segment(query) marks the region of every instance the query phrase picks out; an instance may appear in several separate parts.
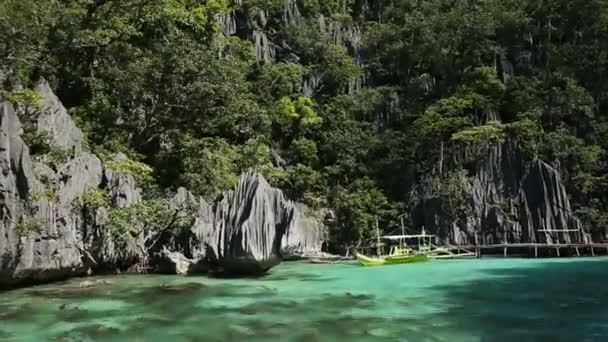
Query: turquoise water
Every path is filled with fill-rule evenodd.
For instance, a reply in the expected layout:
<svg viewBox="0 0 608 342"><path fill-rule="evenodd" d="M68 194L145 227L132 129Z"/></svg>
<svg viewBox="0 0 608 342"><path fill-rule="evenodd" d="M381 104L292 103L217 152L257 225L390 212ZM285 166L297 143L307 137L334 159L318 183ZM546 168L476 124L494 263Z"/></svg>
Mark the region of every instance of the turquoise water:
<svg viewBox="0 0 608 342"><path fill-rule="evenodd" d="M300 263L283 264L261 279L210 279L205 277L149 276L120 276L92 279L112 282L87 289L78 287L81 279L51 285L0 293L0 341L519 341L608 341L608 259L602 258L582 259L493 259L446 261L367 268L351 265L316 265Z"/></svg>

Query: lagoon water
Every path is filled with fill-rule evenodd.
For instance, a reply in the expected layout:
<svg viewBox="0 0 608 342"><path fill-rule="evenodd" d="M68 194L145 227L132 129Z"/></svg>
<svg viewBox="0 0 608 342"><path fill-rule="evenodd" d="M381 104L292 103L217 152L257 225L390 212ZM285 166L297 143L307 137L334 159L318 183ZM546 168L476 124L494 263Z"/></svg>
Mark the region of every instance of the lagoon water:
<svg viewBox="0 0 608 342"><path fill-rule="evenodd" d="M92 279L112 282L91 288L79 288L80 278L62 283L0 293L0 341L382 341L608 341L608 259L496 259L438 261L426 263L365 268L353 264L319 265L300 263L284 263L265 277L254 279L212 279L205 277L149 276L118 276Z"/></svg>

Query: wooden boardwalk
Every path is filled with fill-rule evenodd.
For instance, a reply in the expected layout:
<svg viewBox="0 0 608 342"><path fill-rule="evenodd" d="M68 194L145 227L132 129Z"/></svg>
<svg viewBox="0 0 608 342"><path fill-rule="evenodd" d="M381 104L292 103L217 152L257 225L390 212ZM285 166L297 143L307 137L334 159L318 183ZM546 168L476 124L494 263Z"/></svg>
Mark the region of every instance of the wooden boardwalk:
<svg viewBox="0 0 608 342"><path fill-rule="evenodd" d="M496 255L503 254L505 257L516 252L517 255L525 254L536 257L540 255L547 256L575 256L588 255L592 256L601 255L608 255L608 243L592 243L588 244L580 243L558 243L554 244L538 243L509 243L505 244L471 245L446 246L446 248L453 249L457 249L475 251L476 256L479 258L484 254L489 255Z"/></svg>

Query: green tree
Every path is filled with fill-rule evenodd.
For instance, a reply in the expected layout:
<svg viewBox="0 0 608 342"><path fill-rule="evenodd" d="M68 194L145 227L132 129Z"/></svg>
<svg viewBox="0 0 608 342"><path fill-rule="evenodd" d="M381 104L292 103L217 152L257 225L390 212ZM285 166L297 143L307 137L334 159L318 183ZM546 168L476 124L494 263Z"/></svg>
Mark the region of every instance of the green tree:
<svg viewBox="0 0 608 342"><path fill-rule="evenodd" d="M484 147L503 142L519 148L524 164L540 158L557 168L568 189L573 209L599 237L606 236L608 150L608 6L604 0L551 0L540 3L521 0L388 1L318 0L260 0L229 2L225 0L108 0L96 1L6 0L0 3L0 77L3 99L16 102L24 130L22 136L34 156L59 167L61 155L34 126L26 108L35 113L28 90L42 76L48 80L85 134L92 150L108 165L127 173L145 170L145 196L151 201L158 191L184 186L208 198L233 186L241 171L256 169L291 196L317 207L328 207L338 213L332 227L332 241L343 246L366 240L378 217L382 228L388 228L417 185L429 181L452 221L462 219L462 171L486 156ZM256 61L256 49L273 49L274 62ZM112 162L117 153L124 154L130 162ZM362 89L351 87L357 80ZM229 25L231 36L223 35Z"/></svg>

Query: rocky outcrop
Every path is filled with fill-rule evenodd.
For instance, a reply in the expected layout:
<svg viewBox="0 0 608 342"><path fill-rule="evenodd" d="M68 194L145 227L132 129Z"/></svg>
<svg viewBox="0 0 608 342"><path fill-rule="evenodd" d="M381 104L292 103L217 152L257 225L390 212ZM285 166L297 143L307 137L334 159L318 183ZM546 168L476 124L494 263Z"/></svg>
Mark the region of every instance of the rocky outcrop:
<svg viewBox="0 0 608 342"><path fill-rule="evenodd" d="M36 130L46 133L54 147L71 151L64 162L54 162L53 168L46 164L43 157L37 161L29 154L29 149L21 138L22 130L19 119L12 105L6 102L0 104L0 288L22 284L46 282L85 274L91 269L108 268L124 259L129 249L116 248L109 233L103 229L107 209L101 208L91 211L77 207L78 201L87 191L101 187L104 182L104 172L102 162L94 155L82 151L82 136L61 104L44 81L37 86L43 103L42 108L33 118L38 122ZM115 181L107 185L108 192L124 192L124 188L133 184Z"/></svg>
<svg viewBox="0 0 608 342"><path fill-rule="evenodd" d="M36 170L40 170L41 176L35 174L31 156L28 148L20 137L21 132L19 120L12 106L4 101L1 105L0 120L2 124L0 129L2 157L0 163L2 170L0 180L2 191L0 197L0 259L2 263L0 270L0 285L9 285L25 282L42 282L84 273L87 267L82 258L81 217L72 211L72 201L90 187L97 186L101 179L101 162L92 155L84 154L70 160L56 172L43 165L37 165Z"/></svg>
<svg viewBox="0 0 608 342"><path fill-rule="evenodd" d="M141 194L141 190L137 185L136 181L130 173L118 172L112 170L106 169L104 173L106 186L110 189L109 194L113 204L120 207L124 207L140 202L142 198Z"/></svg>
<svg viewBox="0 0 608 342"><path fill-rule="evenodd" d="M182 254L178 252L171 252L165 248L160 254L159 258L158 269L157 267L158 272L170 274L185 275L192 273L192 268L195 264L194 260L190 259L186 257Z"/></svg>
<svg viewBox="0 0 608 342"><path fill-rule="evenodd" d="M321 212L315 212L303 204L299 203L294 203L291 219L282 237L280 253L283 259L300 259L320 256L322 251L323 243L327 240L326 233L321 222Z"/></svg>
<svg viewBox="0 0 608 342"><path fill-rule="evenodd" d="M24 277L34 263L34 257L33 241L22 241L20 233L27 228L38 228L33 220L28 204L32 192L41 190L42 186L33 176L32 165L28 148L19 136L21 127L13 106L4 101L0 106L0 221L2 225L0 233L0 281L9 283L10 279ZM23 222L29 218L32 222Z"/></svg>
<svg viewBox="0 0 608 342"><path fill-rule="evenodd" d="M505 142L491 147L487 154L476 165L472 173L459 179L465 195L465 206L456 217L448 214L446 199L434 194L430 184L419 187L412 199L412 219L415 226L438 236L439 242L462 245L535 242L546 243L587 242L590 236L583 230L579 221L574 215L564 186L558 171L541 160L527 161L513 143Z"/></svg>
<svg viewBox="0 0 608 342"><path fill-rule="evenodd" d="M51 89L49 83L42 79L37 85L35 89L40 96L39 102L41 109L37 116L36 125L38 131L47 133L50 138L53 145L65 151L74 156L78 155L82 150L83 135L69 115L66 109Z"/></svg>
<svg viewBox="0 0 608 342"><path fill-rule="evenodd" d="M192 230L194 237L192 251L196 259L203 260L214 269L225 272L241 274L248 273L262 273L278 263L283 258L290 258L297 255L320 253L323 239L321 224L308 213L303 206L288 200L280 190L271 187L261 174L250 172L241 177L235 190L224 193L213 206L201 199L196 220Z"/></svg>
<svg viewBox="0 0 608 342"><path fill-rule="evenodd" d="M51 160L43 156L32 157L28 147L21 137L24 130L14 107L9 102L0 102L0 288L47 282L77 276L122 270L138 272L158 271L181 274L211 270L241 274L259 274L277 264L284 257L301 256L320 252L323 237L321 225L305 207L287 199L280 190L272 188L261 175L254 173L244 174L235 190L226 192L213 204L197 198L182 188L169 203L175 215L161 231L145 228L140 232L124 235L119 239L108 226L112 208L127 208L142 202L142 192L132 174L107 169L98 157L83 150L82 135L61 103L44 80L36 88L40 96L40 110L27 113L27 127L45 135L53 149L67 152L64 160ZM87 195L96 191L107 194L110 206L92 206L84 203ZM191 221L192 229L172 229L171 223Z"/></svg>

